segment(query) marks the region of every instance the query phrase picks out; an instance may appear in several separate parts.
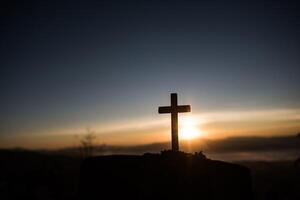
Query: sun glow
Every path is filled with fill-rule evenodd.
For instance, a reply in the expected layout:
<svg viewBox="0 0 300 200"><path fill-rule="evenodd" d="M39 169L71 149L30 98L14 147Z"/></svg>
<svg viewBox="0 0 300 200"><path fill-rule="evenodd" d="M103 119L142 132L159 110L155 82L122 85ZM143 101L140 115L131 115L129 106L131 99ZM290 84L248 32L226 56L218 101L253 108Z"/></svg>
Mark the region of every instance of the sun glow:
<svg viewBox="0 0 300 200"><path fill-rule="evenodd" d="M200 137L202 132L200 129L199 125L200 125L198 121L194 118L190 116L185 116L187 117L182 117L180 121L179 134L180 138L184 140L191 140Z"/></svg>

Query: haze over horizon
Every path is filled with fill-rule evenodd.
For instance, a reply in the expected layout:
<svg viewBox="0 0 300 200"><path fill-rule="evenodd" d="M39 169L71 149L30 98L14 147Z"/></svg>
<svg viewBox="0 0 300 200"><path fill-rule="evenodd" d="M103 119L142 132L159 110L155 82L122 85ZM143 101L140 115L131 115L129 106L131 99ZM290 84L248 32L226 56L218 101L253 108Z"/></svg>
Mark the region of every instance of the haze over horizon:
<svg viewBox="0 0 300 200"><path fill-rule="evenodd" d="M71 146L77 141L74 135L80 135L86 132L86 127L96 132L99 143L125 145L153 143L170 140L170 115L158 115L157 106L170 105L170 92L178 92L178 104L188 104L192 106L192 113L178 115L182 130L188 126L196 127L200 137L213 139L234 136L276 136L297 134L300 130L300 60L299 54L300 16L297 3L282 1L235 1L225 3L220 0L208 1L130 1L126 2L120 1L43 1L7 2L2 8L0 39L1 60L0 137L0 148L20 147L33 148L47 148Z"/></svg>

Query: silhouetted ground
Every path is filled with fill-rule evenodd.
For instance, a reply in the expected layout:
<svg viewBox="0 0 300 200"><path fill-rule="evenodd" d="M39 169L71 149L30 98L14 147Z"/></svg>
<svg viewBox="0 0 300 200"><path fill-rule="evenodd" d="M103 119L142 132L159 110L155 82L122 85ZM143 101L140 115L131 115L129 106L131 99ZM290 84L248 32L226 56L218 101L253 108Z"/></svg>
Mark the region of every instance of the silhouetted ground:
<svg viewBox="0 0 300 200"><path fill-rule="evenodd" d="M262 199L275 200L280 200L284 199L299 200L300 198L300 166L295 166L295 163L290 161L274 162L265 162L259 161L261 162L245 162L239 163L251 169L253 183L253 187L255 194L255 199L264 200Z"/></svg>
<svg viewBox="0 0 300 200"><path fill-rule="evenodd" d="M44 199L44 200L51 199L75 199L77 192L80 164L80 159L71 157L47 155L29 151L12 151L0 150L0 157L0 199Z"/></svg>
<svg viewBox="0 0 300 200"><path fill-rule="evenodd" d="M187 154L183 152L164 151L160 154L147 154L140 156L131 156L127 155L119 156L103 156L86 159L83 163L81 172L80 187L79 189L80 199L109 199L132 199L136 200L169 199L175 200L188 199L233 199L231 200L242 199L247 200L252 198L251 176L249 170L245 167L235 164L207 159L203 154Z"/></svg>
<svg viewBox="0 0 300 200"><path fill-rule="evenodd" d="M80 166L81 160L77 157L73 157L54 155L49 155L27 151L16 151L0 150L0 199L23 199L26 197L30 199L77 199L77 191L79 182ZM295 167L293 162L286 161L282 162L239 162L238 164L248 167L251 171L252 177L254 195L255 199L263 200L264 199L300 199L300 169ZM96 184L97 192L101 193L101 188ZM99 184L104 180L98 179ZM106 172L100 172L104 174Z"/></svg>

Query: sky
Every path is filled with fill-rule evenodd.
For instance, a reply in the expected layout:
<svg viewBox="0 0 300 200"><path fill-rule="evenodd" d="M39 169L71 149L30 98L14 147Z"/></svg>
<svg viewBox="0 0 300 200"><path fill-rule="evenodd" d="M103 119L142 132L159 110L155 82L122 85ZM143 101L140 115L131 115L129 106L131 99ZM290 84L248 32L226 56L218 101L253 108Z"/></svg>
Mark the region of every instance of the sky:
<svg viewBox="0 0 300 200"><path fill-rule="evenodd" d="M170 140L170 115L158 115L156 108L170 104L170 92L178 92L179 104L191 104L192 112L188 114L180 114L180 122L194 123L202 137L213 138L236 136L274 136L296 134L300 129L300 19L299 4L291 1L223 1L219 0L199 1L169 1L163 0L143 1L34 1L6 1L1 7L0 47L1 59L0 87L1 91L0 106L0 147L52 148L74 145L80 136L90 130L97 134L97 142L112 144L143 144Z"/></svg>

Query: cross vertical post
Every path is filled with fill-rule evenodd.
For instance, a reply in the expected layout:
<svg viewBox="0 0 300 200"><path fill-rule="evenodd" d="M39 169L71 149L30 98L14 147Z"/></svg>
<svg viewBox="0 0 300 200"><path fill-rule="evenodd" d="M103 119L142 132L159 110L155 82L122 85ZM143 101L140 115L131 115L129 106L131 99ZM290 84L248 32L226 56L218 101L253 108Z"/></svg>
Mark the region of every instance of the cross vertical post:
<svg viewBox="0 0 300 200"><path fill-rule="evenodd" d="M172 144L172 150L175 151L179 151L178 131L178 113L176 109L177 105L177 95L176 93L172 93L171 96L171 122Z"/></svg>
<svg viewBox="0 0 300 200"><path fill-rule="evenodd" d="M172 151L176 151L175 152L179 151L178 131L178 113L183 112L190 112L191 108L191 106L189 105L182 105L178 106L177 95L177 93L171 93L171 106L167 106L159 107L158 112L160 113L158 114L171 113L171 133L172 143L171 141L172 147Z"/></svg>

